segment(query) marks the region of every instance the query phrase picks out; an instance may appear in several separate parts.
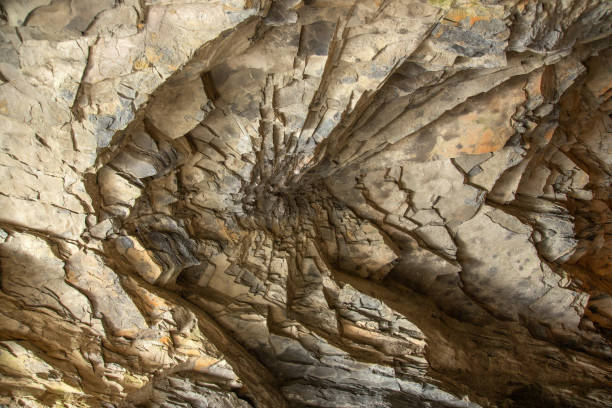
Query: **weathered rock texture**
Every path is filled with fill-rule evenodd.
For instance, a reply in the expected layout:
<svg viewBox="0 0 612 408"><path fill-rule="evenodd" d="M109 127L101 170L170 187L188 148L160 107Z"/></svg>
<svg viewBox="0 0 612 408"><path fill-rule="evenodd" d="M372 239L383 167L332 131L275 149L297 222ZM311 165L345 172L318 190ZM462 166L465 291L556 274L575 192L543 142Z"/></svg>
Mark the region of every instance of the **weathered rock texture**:
<svg viewBox="0 0 612 408"><path fill-rule="evenodd" d="M5 0L1 3L0 50L0 404L21 406L186 407L612 407L612 216L611 207L612 141L612 3L608 0L303 0Z"/></svg>

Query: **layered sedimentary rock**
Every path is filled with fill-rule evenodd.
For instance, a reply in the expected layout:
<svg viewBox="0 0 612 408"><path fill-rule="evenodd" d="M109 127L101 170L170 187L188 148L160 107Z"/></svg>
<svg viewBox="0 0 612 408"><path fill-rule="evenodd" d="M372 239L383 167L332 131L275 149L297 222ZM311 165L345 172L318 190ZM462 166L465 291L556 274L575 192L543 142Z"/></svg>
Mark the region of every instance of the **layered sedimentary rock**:
<svg viewBox="0 0 612 408"><path fill-rule="evenodd" d="M472 1L126 0L5 0L0 7L0 403L11 406L202 407L607 407L612 405L612 277L611 260L612 4L607 0Z"/></svg>

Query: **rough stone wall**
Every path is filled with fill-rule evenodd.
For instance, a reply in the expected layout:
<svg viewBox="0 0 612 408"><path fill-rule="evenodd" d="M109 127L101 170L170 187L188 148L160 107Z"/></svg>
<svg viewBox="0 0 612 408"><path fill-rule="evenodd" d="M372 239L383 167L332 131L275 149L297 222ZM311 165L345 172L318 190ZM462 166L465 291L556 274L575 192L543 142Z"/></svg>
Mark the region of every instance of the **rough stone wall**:
<svg viewBox="0 0 612 408"><path fill-rule="evenodd" d="M2 0L0 14L0 404L30 407L138 407L612 407L612 245L611 234L612 116L612 3L608 0L273 0Z"/></svg>

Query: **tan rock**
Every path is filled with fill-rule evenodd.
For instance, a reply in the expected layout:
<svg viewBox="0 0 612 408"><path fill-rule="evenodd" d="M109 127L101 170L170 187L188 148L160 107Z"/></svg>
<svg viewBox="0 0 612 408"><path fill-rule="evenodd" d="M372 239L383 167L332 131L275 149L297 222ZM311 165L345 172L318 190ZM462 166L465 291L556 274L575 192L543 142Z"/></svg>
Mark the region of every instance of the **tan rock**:
<svg viewBox="0 0 612 408"><path fill-rule="evenodd" d="M13 406L313 407L496 406L607 407L610 400L612 254L610 212L611 8L608 1L368 1L231 0L5 1L0 6L0 381L0 405Z"/></svg>

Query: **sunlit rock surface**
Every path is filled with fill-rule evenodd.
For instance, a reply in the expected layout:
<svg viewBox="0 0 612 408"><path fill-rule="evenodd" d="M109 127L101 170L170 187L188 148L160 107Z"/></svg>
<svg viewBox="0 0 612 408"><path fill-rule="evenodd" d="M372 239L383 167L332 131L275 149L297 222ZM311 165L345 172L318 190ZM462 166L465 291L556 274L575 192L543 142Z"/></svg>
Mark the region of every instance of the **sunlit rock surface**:
<svg viewBox="0 0 612 408"><path fill-rule="evenodd" d="M353 407L612 407L612 198L612 3L608 0L366 0L336 1L314 0L3 0L0 13L0 405L38 407Z"/></svg>

